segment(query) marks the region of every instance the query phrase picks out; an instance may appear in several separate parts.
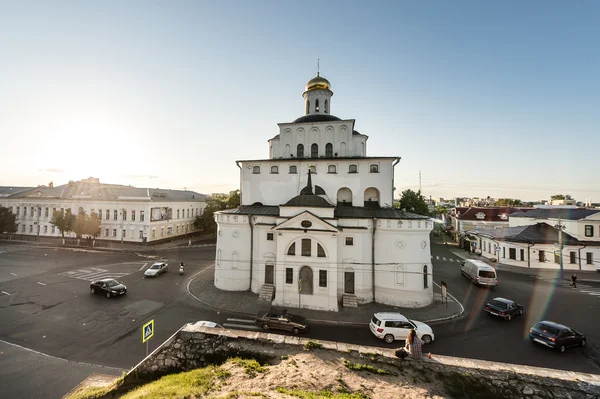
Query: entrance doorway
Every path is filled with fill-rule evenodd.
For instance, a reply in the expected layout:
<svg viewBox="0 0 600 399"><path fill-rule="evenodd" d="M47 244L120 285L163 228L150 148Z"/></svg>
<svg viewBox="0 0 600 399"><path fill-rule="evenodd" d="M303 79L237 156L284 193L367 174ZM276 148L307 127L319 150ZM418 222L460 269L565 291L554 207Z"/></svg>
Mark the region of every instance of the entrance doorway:
<svg viewBox="0 0 600 399"><path fill-rule="evenodd" d="M265 284L274 284L274 265L272 264L266 264L265 267Z"/></svg>
<svg viewBox="0 0 600 399"><path fill-rule="evenodd" d="M354 294L355 292L355 276L354 271L346 271L344 274L344 293L349 294Z"/></svg>

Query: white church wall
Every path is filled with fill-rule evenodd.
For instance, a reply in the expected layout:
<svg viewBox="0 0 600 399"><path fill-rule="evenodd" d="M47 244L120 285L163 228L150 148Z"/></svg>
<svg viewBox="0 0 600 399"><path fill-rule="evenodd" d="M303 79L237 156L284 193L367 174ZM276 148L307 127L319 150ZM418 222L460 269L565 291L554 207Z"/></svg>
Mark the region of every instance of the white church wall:
<svg viewBox="0 0 600 399"><path fill-rule="evenodd" d="M215 265L215 276L214 283L217 288L230 291L241 291L248 290L250 286L250 229L247 216L243 215L229 215L220 214L216 216L218 223L216 254ZM229 222L226 221L227 215L230 218Z"/></svg>

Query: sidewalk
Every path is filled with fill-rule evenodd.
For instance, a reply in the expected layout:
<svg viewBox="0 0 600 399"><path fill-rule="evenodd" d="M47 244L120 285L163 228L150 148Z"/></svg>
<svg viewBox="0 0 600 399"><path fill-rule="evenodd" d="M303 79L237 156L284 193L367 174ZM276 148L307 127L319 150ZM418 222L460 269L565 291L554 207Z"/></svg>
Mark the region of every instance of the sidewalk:
<svg viewBox="0 0 600 399"><path fill-rule="evenodd" d="M306 309L288 308L290 312L304 317L310 322L318 324L336 324L367 325L375 312L399 312L408 318L429 323L450 319L460 316L464 311L461 304L449 298L448 305L437 302L423 308L403 308L375 303L360 305L356 308L345 308L340 306L338 312L323 311ZM215 309L240 315L254 318L259 311L267 310L271 308L269 303L258 299L258 295L248 291L224 291L217 289L214 285L214 266L198 274L192 278L188 285L188 293L198 301ZM439 288L435 287L435 291L439 292Z"/></svg>

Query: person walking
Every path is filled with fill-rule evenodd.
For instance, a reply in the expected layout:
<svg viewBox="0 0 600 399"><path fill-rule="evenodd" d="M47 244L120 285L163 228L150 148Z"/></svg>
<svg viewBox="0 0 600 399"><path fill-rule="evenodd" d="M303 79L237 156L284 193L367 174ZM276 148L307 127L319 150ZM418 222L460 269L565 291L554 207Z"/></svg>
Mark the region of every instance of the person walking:
<svg viewBox="0 0 600 399"><path fill-rule="evenodd" d="M402 359L408 356L413 359L422 359L422 347L423 343L421 339L417 335L415 330L411 329L406 340L405 347L401 348L396 351L396 356Z"/></svg>
<svg viewBox="0 0 600 399"><path fill-rule="evenodd" d="M577 288L576 286L577 278L576 274L573 274L571 277L571 286L574 286L572 287Z"/></svg>

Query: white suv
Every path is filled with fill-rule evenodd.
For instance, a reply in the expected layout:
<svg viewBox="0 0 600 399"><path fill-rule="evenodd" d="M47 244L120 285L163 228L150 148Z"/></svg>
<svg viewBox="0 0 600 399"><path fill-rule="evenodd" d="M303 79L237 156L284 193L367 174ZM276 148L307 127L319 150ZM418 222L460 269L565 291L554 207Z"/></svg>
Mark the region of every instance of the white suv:
<svg viewBox="0 0 600 399"><path fill-rule="evenodd" d="M422 340L424 344L430 344L434 339L434 335L432 329L427 324L417 321L408 319L400 313L386 312L375 313L370 322L370 329L377 338L384 339L386 343L390 344L397 340L406 340L408 334L411 329L415 329L418 337Z"/></svg>

